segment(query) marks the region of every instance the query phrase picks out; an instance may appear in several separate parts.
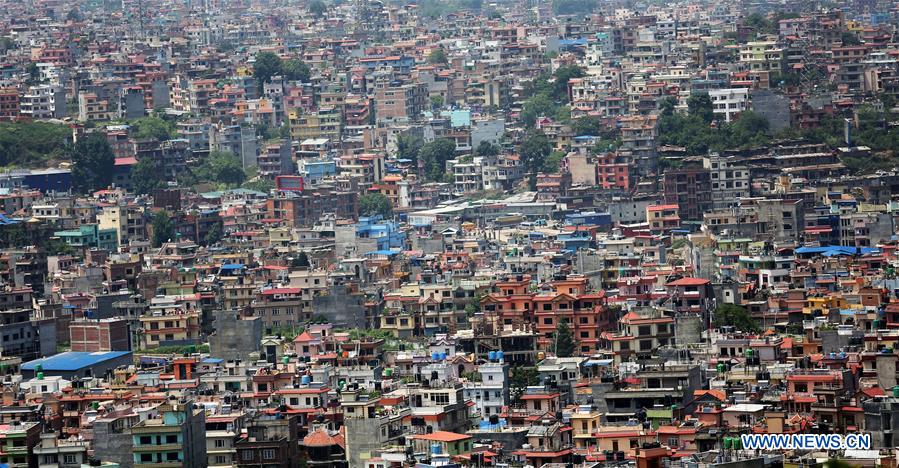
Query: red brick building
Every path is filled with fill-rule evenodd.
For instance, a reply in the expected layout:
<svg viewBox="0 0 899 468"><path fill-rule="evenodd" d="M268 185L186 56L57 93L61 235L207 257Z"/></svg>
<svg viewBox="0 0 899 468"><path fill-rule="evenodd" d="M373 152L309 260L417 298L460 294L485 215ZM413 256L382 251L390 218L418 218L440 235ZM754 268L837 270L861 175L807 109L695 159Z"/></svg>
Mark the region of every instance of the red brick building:
<svg viewBox="0 0 899 468"><path fill-rule="evenodd" d="M69 326L71 351L86 352L131 351L130 326L128 320L117 318L97 320L83 319L71 322Z"/></svg>

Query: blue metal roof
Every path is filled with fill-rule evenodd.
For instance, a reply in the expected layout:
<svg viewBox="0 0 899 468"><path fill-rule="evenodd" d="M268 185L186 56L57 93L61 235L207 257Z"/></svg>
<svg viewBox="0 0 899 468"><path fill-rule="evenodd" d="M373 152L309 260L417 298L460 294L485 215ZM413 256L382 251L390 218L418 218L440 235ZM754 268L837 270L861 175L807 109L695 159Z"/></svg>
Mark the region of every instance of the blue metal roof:
<svg viewBox="0 0 899 468"><path fill-rule="evenodd" d="M221 270L236 270L244 268L244 264L235 263L233 264L225 264L221 266Z"/></svg>
<svg viewBox="0 0 899 468"><path fill-rule="evenodd" d="M398 254L401 252L389 250L377 250L375 251L371 251L366 253L365 255L376 255L393 256Z"/></svg>
<svg viewBox="0 0 899 468"><path fill-rule="evenodd" d="M859 249L855 247L843 246L825 246L823 247L800 247L794 250L798 254L820 254L824 256L867 254L877 252L880 250L876 248L867 248L863 247Z"/></svg>
<svg viewBox="0 0 899 468"><path fill-rule="evenodd" d="M35 370L36 365L40 364L43 370L52 371L74 371L106 361L124 356L131 355L130 351L111 351L109 352L65 352L50 357L33 360L22 365L20 369L27 370Z"/></svg>

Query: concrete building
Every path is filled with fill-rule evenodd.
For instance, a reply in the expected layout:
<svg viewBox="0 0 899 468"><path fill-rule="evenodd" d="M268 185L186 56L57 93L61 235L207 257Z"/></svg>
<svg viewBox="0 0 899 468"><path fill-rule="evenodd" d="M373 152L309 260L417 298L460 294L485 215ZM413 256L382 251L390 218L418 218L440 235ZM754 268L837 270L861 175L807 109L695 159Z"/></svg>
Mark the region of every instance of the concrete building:
<svg viewBox="0 0 899 468"><path fill-rule="evenodd" d="M241 317L237 312L229 310L214 311L215 319L214 326L216 331L209 336L210 350L211 355L221 359L230 360L249 360L251 353L259 353L261 349L261 341L263 334L263 320L259 317Z"/></svg>
<svg viewBox="0 0 899 468"><path fill-rule="evenodd" d="M74 321L69 324L69 331L71 350L77 352L132 351L131 321L123 318L108 318L99 320L83 319Z"/></svg>
<svg viewBox="0 0 899 468"><path fill-rule="evenodd" d="M20 113L23 117L27 117L35 120L61 118L67 115L65 90L60 86L44 84L29 87L27 92L22 97L20 101Z"/></svg>
<svg viewBox="0 0 899 468"><path fill-rule="evenodd" d="M716 210L735 206L739 203L739 199L750 197L750 172L748 167L741 165L733 158L726 158L715 154L703 158L703 167L710 172L711 192L711 208Z"/></svg>
<svg viewBox="0 0 899 468"><path fill-rule="evenodd" d="M197 407L190 401L179 403L165 403L158 408L159 415L139 422L131 428L134 466L139 467L175 468L187 466L192 467L205 468L207 464L205 433L205 412L201 407Z"/></svg>
<svg viewBox="0 0 899 468"><path fill-rule="evenodd" d="M128 86L119 89L119 101L117 115L119 119L129 120L143 117L146 114L144 90L139 86Z"/></svg>
<svg viewBox="0 0 899 468"><path fill-rule="evenodd" d="M297 468L299 464L298 449L300 440L298 422L300 416L293 414L268 414L258 413L255 417L248 421L246 427L248 436L238 440L236 444L237 456L236 467L257 467L274 466L292 468Z"/></svg>
<svg viewBox="0 0 899 468"><path fill-rule="evenodd" d="M729 88L707 91L710 97L712 102L713 113L719 118L723 118L724 122L730 122L737 118L740 113L748 109L750 105L749 95L749 89L743 88Z"/></svg>

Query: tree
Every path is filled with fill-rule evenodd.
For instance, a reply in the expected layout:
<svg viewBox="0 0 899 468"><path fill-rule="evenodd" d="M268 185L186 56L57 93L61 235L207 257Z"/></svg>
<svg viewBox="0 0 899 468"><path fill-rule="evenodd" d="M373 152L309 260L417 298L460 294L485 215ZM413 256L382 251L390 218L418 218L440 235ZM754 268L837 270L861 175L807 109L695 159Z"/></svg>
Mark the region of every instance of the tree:
<svg viewBox="0 0 899 468"><path fill-rule="evenodd" d="M302 61L298 59L290 59L283 62L281 68L281 74L285 80L291 81L310 82L311 73L310 68Z"/></svg>
<svg viewBox="0 0 899 468"><path fill-rule="evenodd" d="M244 182L246 175L243 169L240 159L232 153L221 151L213 151L207 157L200 166L193 172L200 181L212 182L223 184L230 186L237 186Z"/></svg>
<svg viewBox="0 0 899 468"><path fill-rule="evenodd" d="M134 120L131 124L135 129L135 138L140 139L151 139L161 141L165 141L171 139L174 133L174 129L171 123L158 117L144 117Z"/></svg>
<svg viewBox="0 0 899 468"><path fill-rule="evenodd" d="M546 158L552 151L552 147L549 141L545 135L540 133L536 134L532 134L525 138L520 147L519 151L522 162L525 168L530 174L529 186L531 190L536 190L537 173L543 168Z"/></svg>
<svg viewBox="0 0 899 468"><path fill-rule="evenodd" d="M530 98L524 103L519 117L523 124L528 128L533 128L538 117L548 115L554 115L558 107L549 96L542 93Z"/></svg>
<svg viewBox="0 0 899 468"><path fill-rule="evenodd" d="M552 0L552 8L554 13L560 15L578 15L589 14L593 12L597 4L597 0Z"/></svg>
<svg viewBox="0 0 899 468"><path fill-rule="evenodd" d="M137 164L132 167L130 175L133 191L137 194L152 194L154 190L163 187L164 181L160 176L160 172L157 168L155 162L148 158L142 158Z"/></svg>
<svg viewBox="0 0 899 468"><path fill-rule="evenodd" d="M560 169L562 160L566 157L567 153L560 151L552 151L546 158L544 162L542 171L545 173L558 173Z"/></svg>
<svg viewBox="0 0 899 468"><path fill-rule="evenodd" d="M270 82L272 77L280 74L282 67L282 61L279 56L272 52L258 52L255 58L254 67L254 76L258 83L259 88L262 89L264 83Z"/></svg>
<svg viewBox="0 0 899 468"><path fill-rule="evenodd" d="M857 36L857 35L847 31L843 31L841 35L841 41L843 46L846 47L853 46L857 46L861 45L861 42Z"/></svg>
<svg viewBox="0 0 899 468"><path fill-rule="evenodd" d="M153 247L159 247L164 243L173 238L175 233L173 224L169 213L164 210L155 213L152 222L152 239L151 239Z"/></svg>
<svg viewBox="0 0 899 468"><path fill-rule="evenodd" d="M572 123L572 129L576 136L600 136L603 129L602 121L598 117L592 116L586 116L576 119Z"/></svg>
<svg viewBox="0 0 899 468"><path fill-rule="evenodd" d="M521 397L525 392L528 386L539 385L539 374L536 367L524 366L516 366L511 369L510 382L511 397L514 402L519 402Z"/></svg>
<svg viewBox="0 0 899 468"><path fill-rule="evenodd" d="M435 95L430 97L431 108L436 111L442 107L444 103L444 98L439 95Z"/></svg>
<svg viewBox="0 0 899 468"><path fill-rule="evenodd" d="M25 70L28 76L25 81L28 86L35 85L41 82L40 70L36 62L31 62L26 66Z"/></svg>
<svg viewBox="0 0 899 468"><path fill-rule="evenodd" d="M428 56L428 63L433 64L448 64L448 59L447 54L443 48L438 48L431 51Z"/></svg>
<svg viewBox="0 0 899 468"><path fill-rule="evenodd" d="M669 116L674 114L677 103L677 98L673 96L667 96L659 101L659 108L661 116Z"/></svg>
<svg viewBox="0 0 899 468"><path fill-rule="evenodd" d="M306 268L310 267L310 262L307 253L301 250L296 258L295 256L291 261L291 266L294 268Z"/></svg>
<svg viewBox="0 0 899 468"><path fill-rule="evenodd" d="M755 332L756 333L761 330L758 324L744 307L732 304L722 304L717 307L714 313L714 323L716 327L728 326L732 326L741 331Z"/></svg>
<svg viewBox="0 0 899 468"><path fill-rule="evenodd" d="M98 133L92 133L78 139L77 143L71 146L70 155L73 164L72 173L72 179L75 190L81 193L88 193L108 187L112 182L115 157L105 135Z"/></svg>
<svg viewBox="0 0 899 468"><path fill-rule="evenodd" d="M50 160L68 157L72 132L68 126L43 122L0 122L0 166L14 165L20 167L46 167Z"/></svg>
<svg viewBox="0 0 899 468"><path fill-rule="evenodd" d="M575 354L577 346L567 320L561 319L556 329L555 344L555 353L557 357L570 357Z"/></svg>
<svg viewBox="0 0 899 468"><path fill-rule="evenodd" d="M385 219L391 217L392 213L392 206L388 197L380 193L371 193L360 196L359 199L359 214L365 216L382 215Z"/></svg>
<svg viewBox="0 0 899 468"><path fill-rule="evenodd" d="M692 116L698 117L703 121L710 124L714 118L713 108L713 104L708 93L702 92L695 94L691 94L687 101L689 115Z"/></svg>
<svg viewBox="0 0 899 468"><path fill-rule="evenodd" d="M485 157L486 158L498 156L500 153L500 147L497 145L485 140L485 141L480 142L476 150L476 154L481 157Z"/></svg>
<svg viewBox="0 0 899 468"><path fill-rule="evenodd" d="M223 237L223 221L216 221L209 230L204 237L204 245L209 246L217 244Z"/></svg>
<svg viewBox="0 0 899 468"><path fill-rule="evenodd" d="M308 8L310 12L314 17L319 18L323 17L325 12L326 12L327 8L323 1L319 0L314 0L309 3Z"/></svg>
<svg viewBox="0 0 899 468"><path fill-rule="evenodd" d="M422 161L424 165L424 177L431 181L442 181L446 172L446 162L454 157L455 153L455 144L451 139L441 138L424 145L419 152L419 157Z"/></svg>
<svg viewBox="0 0 899 468"><path fill-rule="evenodd" d="M397 158L411 160L413 164L417 164L420 152L424 144L423 140L420 137L407 135L399 135L397 139Z"/></svg>
<svg viewBox="0 0 899 468"><path fill-rule="evenodd" d="M563 102L568 102L569 98L568 91L568 82L572 79L584 77L585 73L581 67L574 65L565 66L559 67L554 74L553 93L556 100Z"/></svg>

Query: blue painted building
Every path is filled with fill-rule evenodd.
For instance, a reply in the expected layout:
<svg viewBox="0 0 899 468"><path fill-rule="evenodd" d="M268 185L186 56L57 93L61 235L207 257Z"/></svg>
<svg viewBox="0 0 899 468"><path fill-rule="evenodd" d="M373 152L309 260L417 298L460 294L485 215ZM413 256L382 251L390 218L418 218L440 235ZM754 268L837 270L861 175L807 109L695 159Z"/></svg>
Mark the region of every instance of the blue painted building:
<svg viewBox="0 0 899 468"><path fill-rule="evenodd" d="M392 248L404 248L406 240L406 233L400 230L398 224L392 221L384 220L381 215L366 217L360 217L357 224L356 237L364 239L377 239L377 250L389 250Z"/></svg>
<svg viewBox="0 0 899 468"><path fill-rule="evenodd" d="M72 186L72 180L71 171L66 169L43 169L29 171L23 178L23 185L44 192L67 192L71 190Z"/></svg>

